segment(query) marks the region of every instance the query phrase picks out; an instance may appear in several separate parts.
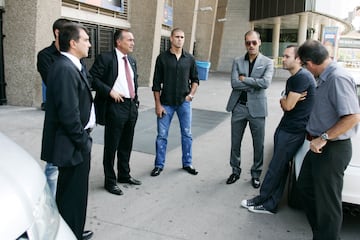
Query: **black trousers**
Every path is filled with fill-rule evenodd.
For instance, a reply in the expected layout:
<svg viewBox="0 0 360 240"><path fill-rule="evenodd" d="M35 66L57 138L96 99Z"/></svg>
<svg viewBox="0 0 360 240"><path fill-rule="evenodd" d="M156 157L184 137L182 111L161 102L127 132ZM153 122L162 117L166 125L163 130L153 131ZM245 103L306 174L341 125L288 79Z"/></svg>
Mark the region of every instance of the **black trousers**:
<svg viewBox="0 0 360 240"><path fill-rule="evenodd" d="M322 153L318 154L309 150L304 159L298 180L299 188L303 197L303 206L307 217L313 232L313 240L336 240L340 239L340 234L342 222L342 193L344 172L351 159L352 153L351 139L338 141L328 141L324 147Z"/></svg>
<svg viewBox="0 0 360 240"><path fill-rule="evenodd" d="M83 234L86 219L86 215L88 194L90 163L90 153L83 153L83 157L84 161L80 164L75 166L69 167L59 167L59 172L57 186L56 197L56 201L59 211L61 215L72 230L78 239L82 239L82 232Z"/></svg>
<svg viewBox="0 0 360 240"><path fill-rule="evenodd" d="M117 153L117 160L118 179L126 179L130 177L130 169L129 162L133 144L134 132L138 114L137 104L133 100L125 99L125 101L120 103L110 102L107 109L104 138L104 150L103 163L105 178L105 185L111 185L116 184L116 175L114 169L115 154Z"/></svg>
<svg viewBox="0 0 360 240"><path fill-rule="evenodd" d="M287 179L289 166L289 162L292 160L296 153L303 143L305 138L305 132L291 133L284 130L278 127L275 132L274 137L274 146L273 155L263 182L260 189L260 195L255 198L256 202L263 205L268 211L276 212L278 205L281 200L285 187Z"/></svg>

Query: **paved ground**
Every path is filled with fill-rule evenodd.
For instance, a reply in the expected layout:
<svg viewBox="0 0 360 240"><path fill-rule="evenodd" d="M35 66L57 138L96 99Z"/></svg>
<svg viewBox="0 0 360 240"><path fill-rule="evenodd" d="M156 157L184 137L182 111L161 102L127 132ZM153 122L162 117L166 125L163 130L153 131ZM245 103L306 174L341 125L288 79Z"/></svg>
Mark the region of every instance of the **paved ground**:
<svg viewBox="0 0 360 240"><path fill-rule="evenodd" d="M154 155L138 151L133 151L131 161L132 176L144 182L141 186L119 185L124 192L124 196L116 196L108 193L103 188L102 151L103 145L99 143L93 145L88 212L86 228L95 231L94 240L126 239L131 240L228 240L237 239L296 240L311 239L311 232L303 213L287 207L285 197L278 214L274 215L264 215L252 214L240 207L240 201L259 193L250 186L250 168L252 156L252 143L248 130L243 143L242 162L243 172L239 181L232 185L226 185L225 181L231 172L228 162L230 145L230 115L226 115L218 124L208 129L194 139L193 146L194 166L201 172L196 176L190 175L181 169L181 148L177 146L167 154L166 167L160 176L154 178L149 175L153 167ZM40 155L40 145L44 112L34 108L7 106L0 106L0 130L21 145L37 159ZM210 73L208 80L202 81L193 103L193 108L223 113L230 93L229 74L217 73ZM273 132L281 116L278 100L285 83L283 80L275 79L268 91L269 116L267 120L266 133L264 171L271 156ZM359 218L347 219L343 229L344 234L343 239L359 239ZM140 88L139 92L141 104L140 112L150 111L153 107L153 100L150 88ZM135 135L135 141L143 140L150 146L154 145L155 135ZM142 117L146 115L140 114L138 124L149 120Z"/></svg>

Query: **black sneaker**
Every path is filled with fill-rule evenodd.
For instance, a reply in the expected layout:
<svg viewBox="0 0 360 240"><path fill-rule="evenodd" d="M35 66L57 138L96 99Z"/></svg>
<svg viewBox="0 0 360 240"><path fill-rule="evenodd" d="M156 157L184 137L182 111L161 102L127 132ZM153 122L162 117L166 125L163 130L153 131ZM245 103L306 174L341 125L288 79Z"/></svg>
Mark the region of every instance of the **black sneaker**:
<svg viewBox="0 0 360 240"><path fill-rule="evenodd" d="M246 199L241 201L241 206L245 208L249 209L249 207L252 207L256 205L256 201L255 203L254 198L250 199L246 200Z"/></svg>
<svg viewBox="0 0 360 240"><path fill-rule="evenodd" d="M274 213L268 210L262 205L258 205L256 206L252 206L247 209L251 212L257 213L270 214L272 214L270 215L274 214Z"/></svg>

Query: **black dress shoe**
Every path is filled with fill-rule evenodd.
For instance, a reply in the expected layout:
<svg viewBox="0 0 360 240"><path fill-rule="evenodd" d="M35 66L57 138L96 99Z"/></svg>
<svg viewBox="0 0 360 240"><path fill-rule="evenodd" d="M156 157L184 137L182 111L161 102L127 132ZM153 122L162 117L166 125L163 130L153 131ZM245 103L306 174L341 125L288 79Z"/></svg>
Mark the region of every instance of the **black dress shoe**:
<svg viewBox="0 0 360 240"><path fill-rule="evenodd" d="M255 188L259 188L260 186L260 179L258 178L252 178L251 183L252 181L252 186Z"/></svg>
<svg viewBox="0 0 360 240"><path fill-rule="evenodd" d="M89 230L85 230L82 235L82 240L88 240L92 238L93 234L93 232Z"/></svg>
<svg viewBox="0 0 360 240"><path fill-rule="evenodd" d="M196 169L190 166L185 166L187 167L183 167L184 170L193 175L197 175L198 174L198 170L197 172Z"/></svg>
<svg viewBox="0 0 360 240"><path fill-rule="evenodd" d="M236 182L240 177L238 174L234 174L234 173L230 175L226 182L226 184L231 184Z"/></svg>
<svg viewBox="0 0 360 240"><path fill-rule="evenodd" d="M158 167L156 167L152 170L151 175L152 176L157 176L161 174L159 173L161 173L163 169Z"/></svg>
<svg viewBox="0 0 360 240"><path fill-rule="evenodd" d="M135 179L131 177L130 178L124 179L119 178L118 181L120 183L126 183L134 185L140 185L142 184L141 181Z"/></svg>
<svg viewBox="0 0 360 240"><path fill-rule="evenodd" d="M123 195L123 193L121 189L115 184L116 185L105 185L105 189L109 192L116 195Z"/></svg>

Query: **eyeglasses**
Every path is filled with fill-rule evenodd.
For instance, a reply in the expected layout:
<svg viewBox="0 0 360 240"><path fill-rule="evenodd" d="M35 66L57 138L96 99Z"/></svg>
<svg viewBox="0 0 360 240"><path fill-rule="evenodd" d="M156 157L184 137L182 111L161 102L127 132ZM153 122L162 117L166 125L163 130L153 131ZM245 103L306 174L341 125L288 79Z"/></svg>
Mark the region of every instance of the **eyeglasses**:
<svg viewBox="0 0 360 240"><path fill-rule="evenodd" d="M244 43L248 46L252 46L251 45L255 46L259 43L255 40L251 41L247 41Z"/></svg>

